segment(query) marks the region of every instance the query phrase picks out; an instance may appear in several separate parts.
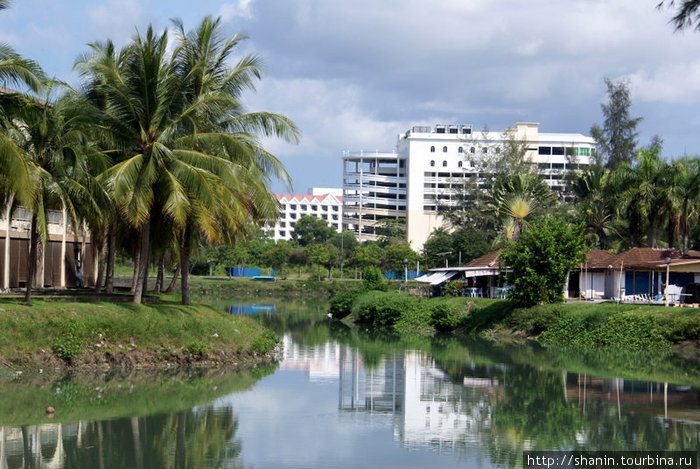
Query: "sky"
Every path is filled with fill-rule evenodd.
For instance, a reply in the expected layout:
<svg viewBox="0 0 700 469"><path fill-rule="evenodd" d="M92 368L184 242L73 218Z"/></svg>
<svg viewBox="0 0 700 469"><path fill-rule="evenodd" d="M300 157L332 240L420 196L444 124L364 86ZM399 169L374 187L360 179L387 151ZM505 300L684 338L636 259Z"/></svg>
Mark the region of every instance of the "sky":
<svg viewBox="0 0 700 469"><path fill-rule="evenodd" d="M237 57L254 53L264 60L265 73L256 90L243 96L247 110L284 113L302 129L301 143L295 145L277 140L264 140L265 147L282 161L292 178L292 189L274 181L271 188L278 192L306 193L309 187L342 187L342 151L376 150L392 151L399 135L414 125L463 124L500 131L522 121L539 123L541 132L589 133L592 123L602 123L601 104L607 99L604 79L627 80L632 94L631 116L644 118L638 127L640 145L647 144L655 134L664 139L664 156L668 158L700 154L700 34L690 30L678 33L669 22L672 12L656 9L657 0L424 0L218 0L12 0L10 9L0 11L0 41L41 64L48 74L78 86L80 77L72 70L76 57L88 51L87 43L109 39L122 46L151 23L159 32L171 26L171 18L180 18L189 31L207 15L221 16L224 35L247 34Z"/></svg>

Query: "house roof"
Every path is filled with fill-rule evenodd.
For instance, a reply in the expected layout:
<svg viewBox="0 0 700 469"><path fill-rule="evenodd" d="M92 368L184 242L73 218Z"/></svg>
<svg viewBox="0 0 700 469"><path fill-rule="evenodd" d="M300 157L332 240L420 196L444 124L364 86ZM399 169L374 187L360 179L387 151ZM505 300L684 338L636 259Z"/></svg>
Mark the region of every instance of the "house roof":
<svg viewBox="0 0 700 469"><path fill-rule="evenodd" d="M587 255L587 260L584 268L591 270L606 269L613 264L617 256L617 255L604 250L593 249L589 251Z"/></svg>
<svg viewBox="0 0 700 469"><path fill-rule="evenodd" d="M672 265L679 265L688 263L694 261L700 260L700 251L689 251L684 255L674 249L648 248L632 248L619 254L615 254L602 250L589 250L587 257L587 262L582 267L589 270L598 270L628 268L652 268L661 265L666 265L666 259L670 257Z"/></svg>
<svg viewBox="0 0 700 469"><path fill-rule="evenodd" d="M475 268L490 268L499 266L499 257L500 251L497 250L486 254L471 261L464 265L464 267Z"/></svg>
<svg viewBox="0 0 700 469"><path fill-rule="evenodd" d="M342 204L342 196L335 196L331 194L314 195L304 194L275 194L278 201L283 202L310 203L335 203Z"/></svg>

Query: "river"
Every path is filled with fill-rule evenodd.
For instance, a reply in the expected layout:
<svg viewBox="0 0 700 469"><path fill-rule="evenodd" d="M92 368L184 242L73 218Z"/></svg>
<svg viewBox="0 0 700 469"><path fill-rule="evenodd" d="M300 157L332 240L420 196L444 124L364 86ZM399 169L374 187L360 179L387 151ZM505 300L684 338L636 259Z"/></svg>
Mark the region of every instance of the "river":
<svg viewBox="0 0 700 469"><path fill-rule="evenodd" d="M700 445L700 366L697 361L647 354L593 350L545 350L535 346L494 344L476 339L419 335L401 336L380 331L350 328L326 316L326 302L275 300L254 303L217 298L215 305L234 314L248 314L280 333L285 347L279 365L235 374L224 370L192 370L176 373L139 372L52 377L28 375L0 383L0 468L30 467L87 468L231 467L240 468L482 468L521 467L523 450L697 450ZM58 410L53 420L43 414L47 401Z"/></svg>

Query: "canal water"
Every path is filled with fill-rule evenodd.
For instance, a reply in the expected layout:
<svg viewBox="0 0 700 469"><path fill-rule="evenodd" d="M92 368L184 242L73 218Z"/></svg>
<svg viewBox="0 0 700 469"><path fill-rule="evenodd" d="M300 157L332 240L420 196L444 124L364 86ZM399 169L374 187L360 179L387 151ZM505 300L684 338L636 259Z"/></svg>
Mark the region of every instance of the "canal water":
<svg viewBox="0 0 700 469"><path fill-rule="evenodd" d="M285 346L282 359L278 365L240 373L214 370L161 373L100 374L54 377L40 375L20 377L0 383L0 468L40 467L85 468L233 467L238 468L487 468L520 467L524 450L578 449L583 450L697 450L700 445L700 363L662 355L594 350L544 350L536 346L498 345L479 340L461 340L451 336L399 335L373 330L350 328L327 317L327 303L310 301L268 300L258 304L219 299L215 305L233 314L247 314L279 333ZM43 414L47 404L57 408L53 420Z"/></svg>

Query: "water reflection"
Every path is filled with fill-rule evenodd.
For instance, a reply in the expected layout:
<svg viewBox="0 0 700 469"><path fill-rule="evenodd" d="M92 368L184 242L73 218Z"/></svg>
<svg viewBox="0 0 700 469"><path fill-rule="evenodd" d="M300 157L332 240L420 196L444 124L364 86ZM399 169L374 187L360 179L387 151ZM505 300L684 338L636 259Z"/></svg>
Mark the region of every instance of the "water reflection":
<svg viewBox="0 0 700 469"><path fill-rule="evenodd" d="M168 467L183 468L187 467L196 468L218 466L221 461L229 461L228 467L242 467L236 462L241 450L240 442L235 437L238 426L232 408L207 406L165 415L126 418L103 421L62 424L44 424L0 429L0 467L5 468L128 468L155 468Z"/></svg>
<svg viewBox="0 0 700 469"><path fill-rule="evenodd" d="M665 359L662 364L624 354L571 351L554 352L526 346L501 346L477 340L461 341L453 337L405 336L349 328L326 317L322 303L289 302L259 311L256 318L281 334L285 348L278 367L237 376L218 370L178 376L157 375L94 377L62 377L54 382L13 382L0 384L0 423L8 425L0 428L0 468L31 467L275 467L313 468L320 467L519 467L523 450L581 449L592 450L696 450L700 445L700 395L696 363ZM56 421L49 420L42 412L48 404L57 407ZM664 379L638 379L646 374Z"/></svg>

